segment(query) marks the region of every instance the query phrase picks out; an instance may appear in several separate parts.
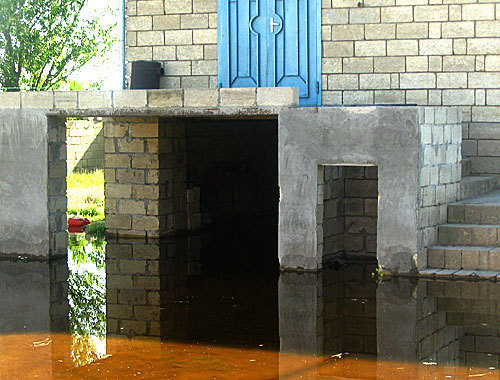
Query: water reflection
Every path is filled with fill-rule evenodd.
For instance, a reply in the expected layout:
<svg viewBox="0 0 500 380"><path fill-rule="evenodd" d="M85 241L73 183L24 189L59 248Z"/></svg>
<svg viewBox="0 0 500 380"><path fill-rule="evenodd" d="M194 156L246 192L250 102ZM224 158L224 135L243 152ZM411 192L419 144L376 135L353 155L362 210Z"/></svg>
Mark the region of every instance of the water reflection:
<svg viewBox="0 0 500 380"><path fill-rule="evenodd" d="M500 338L500 283L417 280L402 278L377 282L373 275L376 266L370 264L352 263L339 269L315 273L278 273L273 247L258 250L259 243L250 233L246 237L221 240L216 236L197 236L159 241L87 241L78 235L69 240L70 254L68 260L60 259L47 262L0 261L0 375L14 379L23 373L28 377L58 378L147 377L290 379L295 378L349 378L392 379L415 378L499 378Z"/></svg>
<svg viewBox="0 0 500 380"><path fill-rule="evenodd" d="M69 275L68 279L70 312L69 319L70 332L72 336L72 346L71 355L74 365L79 366L89 364L106 355L106 284L105 261L105 248L106 244L103 239L89 239L83 234L70 234L68 245L68 259Z"/></svg>

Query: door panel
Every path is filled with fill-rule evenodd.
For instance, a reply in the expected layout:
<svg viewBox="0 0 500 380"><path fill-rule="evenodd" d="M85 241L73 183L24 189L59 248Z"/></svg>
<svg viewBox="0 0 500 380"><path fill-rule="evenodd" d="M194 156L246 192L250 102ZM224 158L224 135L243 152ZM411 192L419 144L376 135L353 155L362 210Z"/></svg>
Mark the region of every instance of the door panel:
<svg viewBox="0 0 500 380"><path fill-rule="evenodd" d="M219 0L219 82L221 87L299 87L300 104L306 106L320 105L319 84L320 73L319 56L320 37L319 4L322 0Z"/></svg>

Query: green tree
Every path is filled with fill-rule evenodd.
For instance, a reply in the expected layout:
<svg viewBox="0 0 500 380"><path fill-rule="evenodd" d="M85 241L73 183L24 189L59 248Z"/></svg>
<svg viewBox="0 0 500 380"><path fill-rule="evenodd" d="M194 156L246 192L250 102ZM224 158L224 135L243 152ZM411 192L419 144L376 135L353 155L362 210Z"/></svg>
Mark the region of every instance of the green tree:
<svg viewBox="0 0 500 380"><path fill-rule="evenodd" d="M67 80L71 74L82 67L96 56L103 56L110 48L113 41L111 34L114 25L101 25L97 18L82 20L82 9L88 0L0 0L0 87L11 91L56 89L59 84Z"/></svg>

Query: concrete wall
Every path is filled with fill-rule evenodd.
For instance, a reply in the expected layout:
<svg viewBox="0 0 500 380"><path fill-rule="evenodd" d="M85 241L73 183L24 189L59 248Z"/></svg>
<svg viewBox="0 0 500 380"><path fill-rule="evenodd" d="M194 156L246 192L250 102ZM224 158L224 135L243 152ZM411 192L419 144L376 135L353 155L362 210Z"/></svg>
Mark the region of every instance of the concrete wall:
<svg viewBox="0 0 500 380"><path fill-rule="evenodd" d="M104 140L103 125L101 121L93 119L87 120L71 120L66 123L67 161L68 172L77 171L91 171L97 169L104 169Z"/></svg>
<svg viewBox="0 0 500 380"><path fill-rule="evenodd" d="M26 254L39 256L48 254L49 246L49 228L47 203L49 190L48 185L48 152L47 119L42 112L15 111L0 111L0 211L0 253L11 254Z"/></svg>
<svg viewBox="0 0 500 380"><path fill-rule="evenodd" d="M323 180L318 174L318 165L362 165L378 167L378 188L379 198L377 228L377 256L380 267L404 273L417 268L417 253L419 248L418 227L420 176L419 177L421 147L419 122L422 112L414 108L355 107L351 108L330 108L290 110L281 111L279 121L279 182L280 188L279 255L282 268L293 268L316 269L322 267L323 253L318 247L318 221L317 217L318 195L317 187Z"/></svg>

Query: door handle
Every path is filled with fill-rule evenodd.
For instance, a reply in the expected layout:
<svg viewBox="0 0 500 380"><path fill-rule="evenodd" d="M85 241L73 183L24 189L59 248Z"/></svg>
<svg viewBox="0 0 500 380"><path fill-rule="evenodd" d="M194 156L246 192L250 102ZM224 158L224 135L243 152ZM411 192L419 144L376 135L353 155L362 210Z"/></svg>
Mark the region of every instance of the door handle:
<svg viewBox="0 0 500 380"><path fill-rule="evenodd" d="M270 21L270 27L271 33L274 33L274 28L275 26L279 26L280 24L281 23L276 23L274 22L274 18L271 18Z"/></svg>

